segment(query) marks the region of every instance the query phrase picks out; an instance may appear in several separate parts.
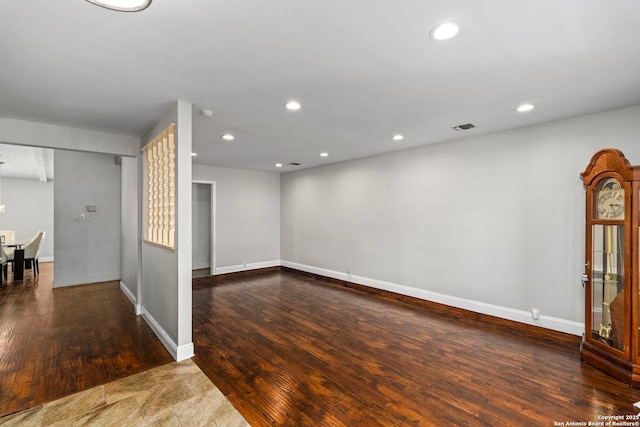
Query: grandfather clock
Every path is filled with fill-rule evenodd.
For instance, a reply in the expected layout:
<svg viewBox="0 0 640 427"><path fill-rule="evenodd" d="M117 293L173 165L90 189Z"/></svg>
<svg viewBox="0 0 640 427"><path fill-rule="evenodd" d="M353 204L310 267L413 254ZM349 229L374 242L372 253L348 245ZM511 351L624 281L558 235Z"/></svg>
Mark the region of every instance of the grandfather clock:
<svg viewBox="0 0 640 427"><path fill-rule="evenodd" d="M604 149L595 153L581 176L586 189L586 240L584 284L585 288L585 330L581 347L581 359L590 364L636 388L640 388L640 345L638 329L640 304L639 295L639 232L640 166L631 166L621 151L614 149Z"/></svg>

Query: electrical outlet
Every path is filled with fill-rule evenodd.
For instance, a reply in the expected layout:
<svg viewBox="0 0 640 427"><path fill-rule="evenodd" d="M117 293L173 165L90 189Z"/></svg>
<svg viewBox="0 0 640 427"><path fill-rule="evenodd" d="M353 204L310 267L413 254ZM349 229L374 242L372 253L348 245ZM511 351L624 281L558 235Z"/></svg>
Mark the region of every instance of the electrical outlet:
<svg viewBox="0 0 640 427"><path fill-rule="evenodd" d="M536 320L540 319L539 318L539 309L535 308L532 308L531 314L533 319Z"/></svg>
<svg viewBox="0 0 640 427"><path fill-rule="evenodd" d="M351 273L350 269L348 272L347 270L347 274L350 279L352 273Z"/></svg>

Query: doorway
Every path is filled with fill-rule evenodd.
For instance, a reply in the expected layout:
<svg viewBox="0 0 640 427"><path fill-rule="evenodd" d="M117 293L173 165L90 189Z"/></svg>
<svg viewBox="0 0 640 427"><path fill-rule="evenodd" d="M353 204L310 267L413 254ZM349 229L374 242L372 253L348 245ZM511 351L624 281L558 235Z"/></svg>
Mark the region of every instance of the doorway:
<svg viewBox="0 0 640 427"><path fill-rule="evenodd" d="M205 181L192 181L192 277L203 276L215 276L215 199L216 188L215 182Z"/></svg>

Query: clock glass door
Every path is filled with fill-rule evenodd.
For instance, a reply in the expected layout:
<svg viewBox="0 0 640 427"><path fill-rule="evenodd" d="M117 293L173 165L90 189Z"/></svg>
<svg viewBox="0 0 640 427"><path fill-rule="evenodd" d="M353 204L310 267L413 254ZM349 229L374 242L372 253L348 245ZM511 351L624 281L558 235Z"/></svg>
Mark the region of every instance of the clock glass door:
<svg viewBox="0 0 640 427"><path fill-rule="evenodd" d="M580 175L586 190L585 197L585 269L582 278L585 288L585 329L580 352L582 360L627 383L633 387L640 388L640 166L632 166L620 151L612 148L605 148L593 155L584 172Z"/></svg>
<svg viewBox="0 0 640 427"><path fill-rule="evenodd" d="M623 225L594 224L592 238L592 269L591 273L592 291L591 317L592 333L592 338L597 341L621 351L624 349L624 282L624 246L625 238Z"/></svg>

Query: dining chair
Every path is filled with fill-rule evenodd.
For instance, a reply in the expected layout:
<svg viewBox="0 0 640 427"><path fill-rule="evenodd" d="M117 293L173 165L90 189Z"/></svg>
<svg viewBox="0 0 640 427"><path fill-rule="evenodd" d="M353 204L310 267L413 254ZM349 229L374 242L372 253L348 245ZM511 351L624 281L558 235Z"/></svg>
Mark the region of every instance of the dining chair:
<svg viewBox="0 0 640 427"><path fill-rule="evenodd" d="M35 237L33 238L23 247L24 251L24 259L26 265L30 263L33 267L34 275L39 274L39 268L38 257L42 244L46 232L41 230L37 233Z"/></svg>
<svg viewBox="0 0 640 427"><path fill-rule="evenodd" d="M5 253L3 245L0 245L0 281L5 279L6 274L5 273L5 266L7 257Z"/></svg>
<svg viewBox="0 0 640 427"><path fill-rule="evenodd" d="M8 250L2 245L0 245L0 280L3 279L8 280L8 264L12 262L13 258L13 249Z"/></svg>

